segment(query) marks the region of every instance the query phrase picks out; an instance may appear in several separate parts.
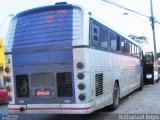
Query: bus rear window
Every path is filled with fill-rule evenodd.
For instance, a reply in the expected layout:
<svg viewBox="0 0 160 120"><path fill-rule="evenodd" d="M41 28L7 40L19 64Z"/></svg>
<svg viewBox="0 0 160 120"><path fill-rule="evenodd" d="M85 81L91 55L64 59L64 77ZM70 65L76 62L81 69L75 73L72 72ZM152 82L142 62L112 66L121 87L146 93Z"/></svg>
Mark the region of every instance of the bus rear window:
<svg viewBox="0 0 160 120"><path fill-rule="evenodd" d="M55 9L53 7L52 11L51 9L37 12L34 11L28 12L30 14L23 14L16 17L16 24L14 25L12 25L11 31L15 31L14 32L10 32L10 35L9 39L13 39L13 46L25 45L30 44L34 44L47 42L60 41L71 40L75 39L80 38L80 33L81 17L81 13L80 9L75 8Z"/></svg>

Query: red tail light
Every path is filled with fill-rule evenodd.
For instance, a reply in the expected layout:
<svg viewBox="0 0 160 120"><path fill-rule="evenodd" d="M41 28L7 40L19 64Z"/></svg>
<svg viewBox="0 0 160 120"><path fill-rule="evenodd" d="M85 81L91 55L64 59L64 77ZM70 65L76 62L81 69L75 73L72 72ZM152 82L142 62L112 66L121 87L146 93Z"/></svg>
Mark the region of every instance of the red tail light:
<svg viewBox="0 0 160 120"><path fill-rule="evenodd" d="M5 78L6 82L9 82L7 83L11 82L11 77L8 76Z"/></svg>
<svg viewBox="0 0 160 120"><path fill-rule="evenodd" d="M10 67L6 67L5 70L6 73L10 73L11 72L11 68Z"/></svg>

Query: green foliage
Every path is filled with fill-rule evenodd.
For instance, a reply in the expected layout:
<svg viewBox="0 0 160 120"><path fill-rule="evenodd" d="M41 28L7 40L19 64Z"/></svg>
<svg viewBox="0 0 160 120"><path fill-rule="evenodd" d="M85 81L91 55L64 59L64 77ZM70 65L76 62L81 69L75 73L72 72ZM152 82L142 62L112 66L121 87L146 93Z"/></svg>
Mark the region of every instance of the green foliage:
<svg viewBox="0 0 160 120"><path fill-rule="evenodd" d="M144 36L137 36L133 34L131 34L127 37L129 37L141 45L146 44L148 44L148 38Z"/></svg>

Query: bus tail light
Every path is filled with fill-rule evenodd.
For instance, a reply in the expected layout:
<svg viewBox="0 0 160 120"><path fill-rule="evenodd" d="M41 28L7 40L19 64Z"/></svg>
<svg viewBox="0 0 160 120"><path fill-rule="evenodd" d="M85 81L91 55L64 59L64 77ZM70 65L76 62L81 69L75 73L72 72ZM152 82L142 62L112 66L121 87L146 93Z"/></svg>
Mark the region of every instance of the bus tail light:
<svg viewBox="0 0 160 120"><path fill-rule="evenodd" d="M10 83L11 81L11 76L10 78L9 76L5 78L6 82Z"/></svg>
<svg viewBox="0 0 160 120"><path fill-rule="evenodd" d="M84 79L85 75L84 73L78 73L77 78L81 80Z"/></svg>
<svg viewBox="0 0 160 120"><path fill-rule="evenodd" d="M85 89L85 85L82 83L81 82L78 86L78 87L80 90L84 90Z"/></svg>
<svg viewBox="0 0 160 120"><path fill-rule="evenodd" d="M77 63L77 68L82 69L84 68L84 63L80 62Z"/></svg>
<svg viewBox="0 0 160 120"><path fill-rule="evenodd" d="M85 94L80 94L79 97L80 100L83 101L87 98L86 97Z"/></svg>
<svg viewBox="0 0 160 120"><path fill-rule="evenodd" d="M11 68L10 67L6 67L5 70L6 73L10 73L11 72Z"/></svg>
<svg viewBox="0 0 160 120"><path fill-rule="evenodd" d="M6 86L6 90L9 92L13 91L12 90L12 87L10 86Z"/></svg>

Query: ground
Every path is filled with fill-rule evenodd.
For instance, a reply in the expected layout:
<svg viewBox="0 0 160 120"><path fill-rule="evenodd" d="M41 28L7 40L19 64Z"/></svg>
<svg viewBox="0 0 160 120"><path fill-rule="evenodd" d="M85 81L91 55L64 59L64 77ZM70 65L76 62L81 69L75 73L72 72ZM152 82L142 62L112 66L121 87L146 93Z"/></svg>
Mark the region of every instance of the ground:
<svg viewBox="0 0 160 120"><path fill-rule="evenodd" d="M0 114L1 112L3 116L2 118L3 120L7 120L3 118L9 118L8 120L14 119L15 120L33 120L31 119L38 120L127 120L129 116L126 116L129 115L139 115L137 116L131 116L129 117L133 117L136 119L140 120L140 118L144 118L147 119L148 117L151 118L147 120L160 120L160 115L159 116L155 114L160 114L160 86L160 82L159 82L152 85L145 85L143 90L141 91L135 91L127 96L121 100L120 105L118 109L112 112L113 111L108 111L107 109L103 109L95 112L89 115L32 115L19 115L11 116L7 115L7 105L1 105L0 108ZM150 116L147 115L147 114L152 115Z"/></svg>

